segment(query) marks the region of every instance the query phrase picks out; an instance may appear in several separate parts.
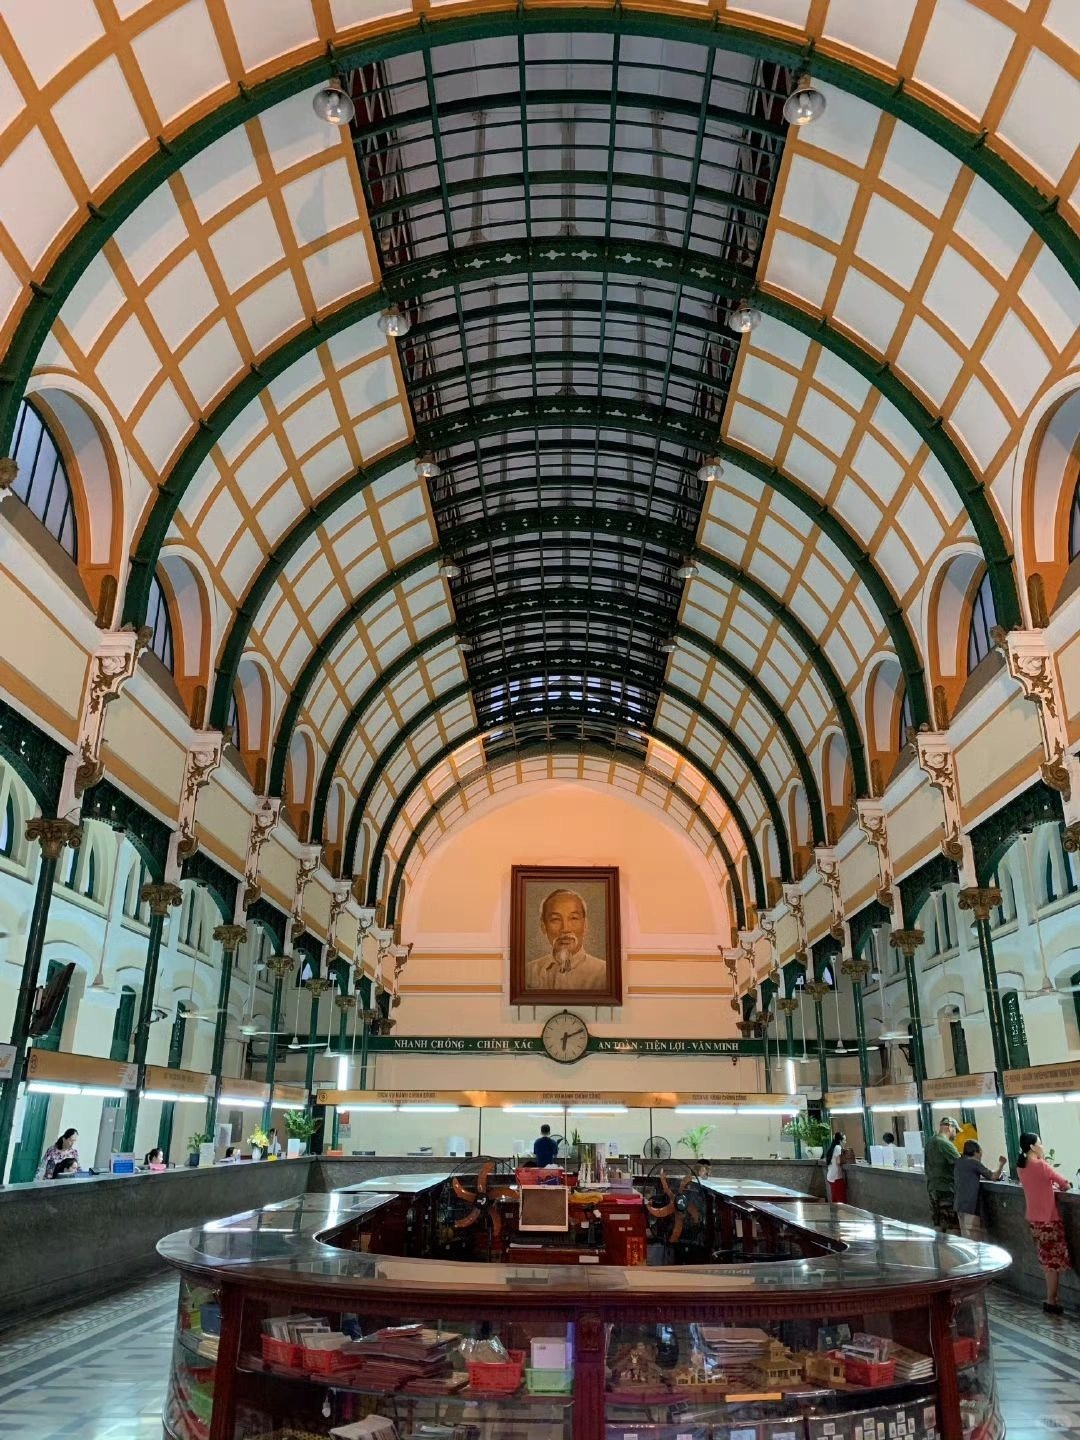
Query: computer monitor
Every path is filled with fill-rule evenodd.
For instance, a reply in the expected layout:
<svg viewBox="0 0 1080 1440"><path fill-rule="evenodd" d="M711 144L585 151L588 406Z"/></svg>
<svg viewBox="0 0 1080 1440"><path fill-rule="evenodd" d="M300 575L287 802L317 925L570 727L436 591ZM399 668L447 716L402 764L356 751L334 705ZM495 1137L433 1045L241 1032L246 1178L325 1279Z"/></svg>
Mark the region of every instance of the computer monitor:
<svg viewBox="0 0 1080 1440"><path fill-rule="evenodd" d="M565 1186L521 1186L520 1194L519 1230L523 1232L542 1232L565 1233L569 1230L569 1214L568 1210L569 1192Z"/></svg>

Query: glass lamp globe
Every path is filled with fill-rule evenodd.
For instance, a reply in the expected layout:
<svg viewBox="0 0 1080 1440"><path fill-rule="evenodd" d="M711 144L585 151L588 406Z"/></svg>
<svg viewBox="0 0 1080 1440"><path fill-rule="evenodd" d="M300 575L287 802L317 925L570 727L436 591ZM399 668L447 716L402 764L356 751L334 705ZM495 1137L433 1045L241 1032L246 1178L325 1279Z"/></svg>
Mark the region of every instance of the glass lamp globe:
<svg viewBox="0 0 1080 1440"><path fill-rule="evenodd" d="M396 305L392 305L380 315L377 323L380 330L390 338L401 338L408 334L410 328L410 324L407 318Z"/></svg>
<svg viewBox="0 0 1080 1440"><path fill-rule="evenodd" d="M415 463L415 472L420 479L430 480L436 478L442 473L440 466L431 453L427 452L419 457Z"/></svg>
<svg viewBox="0 0 1080 1440"><path fill-rule="evenodd" d="M660 648L663 653L668 655L676 653L678 649L678 645L676 641L670 640L661 644Z"/></svg>
<svg viewBox="0 0 1080 1440"><path fill-rule="evenodd" d="M345 93L338 82L331 82L328 86L315 93L312 102L314 111L319 118L327 123L341 126L349 124L355 116L355 106L350 96Z"/></svg>
<svg viewBox="0 0 1080 1440"><path fill-rule="evenodd" d="M784 119L790 124L801 127L820 118L826 110L826 98L823 93L815 88L808 77L803 77L785 102L783 109Z"/></svg>
<svg viewBox="0 0 1080 1440"><path fill-rule="evenodd" d="M448 580L459 578L462 572L461 568L458 564L448 561L441 564L439 568L441 575Z"/></svg>
<svg viewBox="0 0 1080 1440"><path fill-rule="evenodd" d="M682 580L688 580L698 575L699 571L698 566L694 563L689 561L676 569L676 577Z"/></svg>
<svg viewBox="0 0 1080 1440"><path fill-rule="evenodd" d="M718 457L712 456L704 460L697 470L697 477L704 484L718 483L724 472L722 463Z"/></svg>
<svg viewBox="0 0 1080 1440"><path fill-rule="evenodd" d="M744 334L749 333L759 325L762 317L760 310L743 299L728 315L728 326L737 333Z"/></svg>

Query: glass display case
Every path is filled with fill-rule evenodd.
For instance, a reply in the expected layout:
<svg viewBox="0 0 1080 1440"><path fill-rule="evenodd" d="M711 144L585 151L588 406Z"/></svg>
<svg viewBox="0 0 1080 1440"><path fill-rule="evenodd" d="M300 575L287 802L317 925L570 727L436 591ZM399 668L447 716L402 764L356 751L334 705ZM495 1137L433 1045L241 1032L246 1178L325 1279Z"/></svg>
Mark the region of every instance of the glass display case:
<svg viewBox="0 0 1080 1440"><path fill-rule="evenodd" d="M613 1263L593 1234L530 1237L530 1263L509 1263L520 1242L508 1220L487 1247L461 1246L446 1175L372 1179L353 1192L311 1195L170 1237L160 1248L183 1275L165 1430L173 1440L605 1440L999 1440L983 1289L1009 1262L1001 1251L827 1203L787 1198L754 1199L740 1182L711 1178L697 1202L703 1209L692 1248L650 1246L650 1263ZM515 1203L512 1177L499 1177L500 1202L508 1212Z"/></svg>

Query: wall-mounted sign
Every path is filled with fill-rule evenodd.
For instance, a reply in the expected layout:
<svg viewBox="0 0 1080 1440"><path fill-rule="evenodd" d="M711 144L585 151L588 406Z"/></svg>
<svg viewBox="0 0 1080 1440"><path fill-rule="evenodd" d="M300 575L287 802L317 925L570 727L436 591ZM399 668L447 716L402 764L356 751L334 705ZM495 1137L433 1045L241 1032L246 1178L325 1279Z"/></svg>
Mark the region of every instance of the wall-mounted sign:
<svg viewBox="0 0 1080 1440"><path fill-rule="evenodd" d="M113 1089L134 1089L137 1083L138 1067L131 1063L32 1047L27 1058L26 1080L96 1086Z"/></svg>
<svg viewBox="0 0 1080 1440"><path fill-rule="evenodd" d="M586 1053L628 1056L679 1056L689 1058L720 1056L732 1058L762 1056L765 1043L759 1039L695 1039L611 1038L590 1036ZM415 1054L419 1055L544 1053L540 1036L503 1037L403 1036L370 1037L369 1049L372 1054ZM813 1041L808 1048L814 1052Z"/></svg>
<svg viewBox="0 0 1080 1440"><path fill-rule="evenodd" d="M5 1081L13 1078L16 1047L11 1044L0 1044L0 1081Z"/></svg>
<svg viewBox="0 0 1080 1440"><path fill-rule="evenodd" d="M924 1081L923 1090L924 1099L931 1102L938 1101L958 1101L966 1099L993 1098L997 1097L997 1078L995 1072L980 1072L961 1076L940 1077Z"/></svg>
<svg viewBox="0 0 1080 1440"><path fill-rule="evenodd" d="M214 1076L183 1069L173 1069L149 1064L145 1068L145 1090L150 1091L158 1091L173 1094L210 1097L214 1094L215 1086Z"/></svg>
<svg viewBox="0 0 1080 1440"><path fill-rule="evenodd" d="M830 1090L824 1095L824 1102L827 1109L861 1109L863 1105L863 1097L860 1088L844 1088L846 1089Z"/></svg>
<svg viewBox="0 0 1080 1440"><path fill-rule="evenodd" d="M1005 1071L1004 1086L1006 1095L1015 1096L1038 1094L1056 1094L1064 1092L1080 1092L1080 1061L1070 1061Z"/></svg>
<svg viewBox="0 0 1080 1440"><path fill-rule="evenodd" d="M221 1077L221 1101L226 1104L229 1097L241 1099L268 1100L270 1095L270 1088L267 1083L251 1080L228 1077Z"/></svg>
<svg viewBox="0 0 1080 1440"><path fill-rule="evenodd" d="M918 1103L918 1093L916 1084L912 1082L898 1084L866 1088L866 1104L871 1105L909 1105Z"/></svg>
<svg viewBox="0 0 1080 1440"><path fill-rule="evenodd" d="M316 1100L320 1105L347 1106L396 1106L438 1104L454 1104L466 1108L536 1108L547 1106L552 1108L620 1105L632 1109L672 1109L685 1106L708 1108L744 1107L790 1113L805 1106L805 1097L753 1092L636 1092L536 1091L350 1090L319 1089Z"/></svg>
<svg viewBox="0 0 1080 1440"><path fill-rule="evenodd" d="M304 1107L307 1103L308 1093L304 1085L275 1083L273 1089L273 1097L275 1104L286 1104L300 1108Z"/></svg>

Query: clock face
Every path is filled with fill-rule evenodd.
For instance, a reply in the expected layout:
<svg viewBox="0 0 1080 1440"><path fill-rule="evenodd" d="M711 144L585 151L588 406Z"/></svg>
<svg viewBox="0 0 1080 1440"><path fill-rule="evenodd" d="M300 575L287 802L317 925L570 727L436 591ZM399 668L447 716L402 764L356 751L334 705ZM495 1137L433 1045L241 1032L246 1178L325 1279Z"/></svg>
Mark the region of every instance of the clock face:
<svg viewBox="0 0 1080 1440"><path fill-rule="evenodd" d="M541 1037L544 1048L549 1057L560 1063L574 1063L585 1055L589 1039L589 1033L584 1021L577 1015L565 1010L550 1017L544 1025Z"/></svg>

